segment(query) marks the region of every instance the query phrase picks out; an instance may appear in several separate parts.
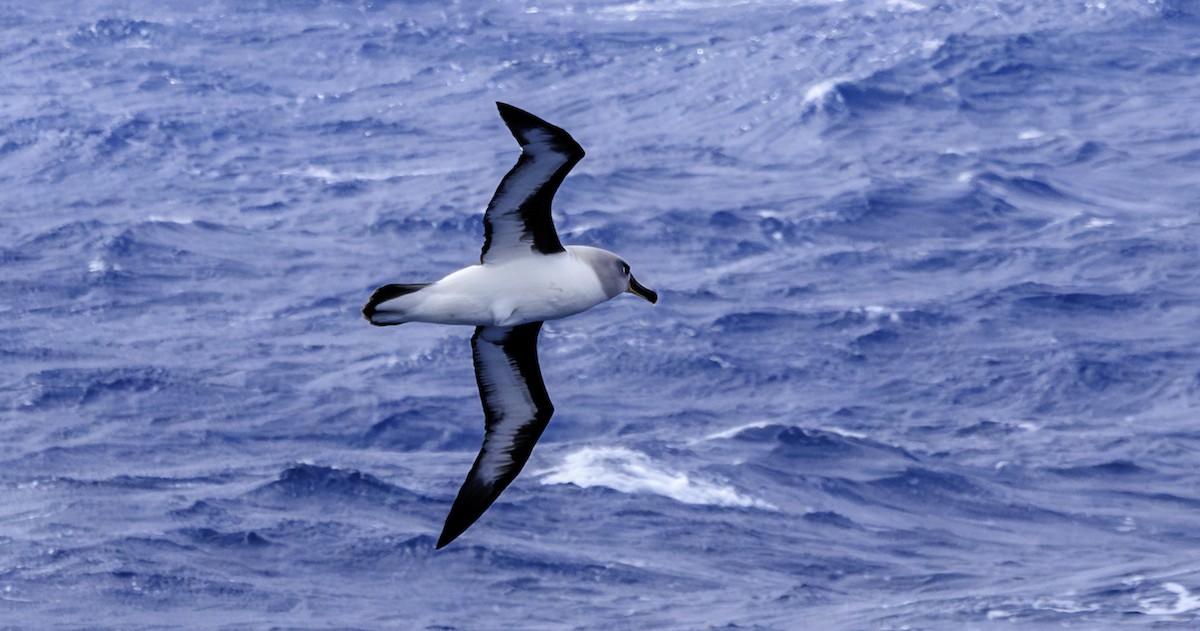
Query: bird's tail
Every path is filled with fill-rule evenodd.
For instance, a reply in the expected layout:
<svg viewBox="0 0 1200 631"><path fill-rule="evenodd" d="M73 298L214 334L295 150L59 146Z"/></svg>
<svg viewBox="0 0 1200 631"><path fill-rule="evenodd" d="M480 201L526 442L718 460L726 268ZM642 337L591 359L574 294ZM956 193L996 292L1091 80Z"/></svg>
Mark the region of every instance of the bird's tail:
<svg viewBox="0 0 1200 631"><path fill-rule="evenodd" d="M379 326L395 325L407 322L406 311L401 301L391 304L387 303L416 292L429 285L427 282L422 284L391 284L380 287L374 291L369 300L362 310L363 315L371 324Z"/></svg>

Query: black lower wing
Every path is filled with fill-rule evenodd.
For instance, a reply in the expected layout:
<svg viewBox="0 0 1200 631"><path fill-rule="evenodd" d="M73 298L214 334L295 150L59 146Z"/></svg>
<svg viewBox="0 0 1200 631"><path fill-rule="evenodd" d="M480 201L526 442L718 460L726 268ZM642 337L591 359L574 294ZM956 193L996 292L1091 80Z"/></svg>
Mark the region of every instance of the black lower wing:
<svg viewBox="0 0 1200 631"><path fill-rule="evenodd" d="M537 337L543 322L535 322L513 327L478 327L471 339L476 376L486 421L486 435L481 449L451 508L437 545L441 549L469 528L492 504L521 471L554 411L542 378L537 357Z"/></svg>

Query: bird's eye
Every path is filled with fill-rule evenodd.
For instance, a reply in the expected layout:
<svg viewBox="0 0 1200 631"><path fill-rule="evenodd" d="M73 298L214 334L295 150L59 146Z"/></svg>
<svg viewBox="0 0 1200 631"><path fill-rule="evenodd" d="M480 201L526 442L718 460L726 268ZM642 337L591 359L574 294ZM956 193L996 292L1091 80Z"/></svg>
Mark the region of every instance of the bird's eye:
<svg viewBox="0 0 1200 631"><path fill-rule="evenodd" d="M629 265L625 263L621 263L621 267L622 271L623 274L628 275L630 272L630 267Z"/></svg>

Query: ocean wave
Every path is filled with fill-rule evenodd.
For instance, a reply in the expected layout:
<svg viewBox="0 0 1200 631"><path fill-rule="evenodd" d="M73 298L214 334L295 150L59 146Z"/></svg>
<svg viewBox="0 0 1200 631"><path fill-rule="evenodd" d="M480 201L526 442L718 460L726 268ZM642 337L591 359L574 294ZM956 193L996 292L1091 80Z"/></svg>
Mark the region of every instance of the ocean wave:
<svg viewBox="0 0 1200 631"><path fill-rule="evenodd" d="M665 496L681 503L730 507L776 509L770 503L750 497L727 485L697 476L672 470L641 452L624 448L585 448L566 455L558 466L537 473L543 484L573 484L582 488L599 486L630 494L652 494Z"/></svg>
<svg viewBox="0 0 1200 631"><path fill-rule="evenodd" d="M135 47L142 46L149 46L152 41L165 39L168 35L168 28L162 24L143 20L127 20L115 18L105 18L88 25L79 27L70 38L71 43L77 46L106 46L118 43Z"/></svg>
<svg viewBox="0 0 1200 631"><path fill-rule="evenodd" d="M756 475L766 475L776 485L797 489L819 487L833 495L839 495L861 481L892 475L921 465L921 460L904 448L881 443L864 434L839 428L808 429L792 425L767 422L750 424L708 436L708 441L726 441L743 464L733 469L741 474L741 466L754 468Z"/></svg>
<svg viewBox="0 0 1200 631"><path fill-rule="evenodd" d="M342 469L326 466L300 463L292 466L282 471L277 479L261 486L248 493L246 497L257 503L289 503L297 501L325 501L338 502L348 500L368 500L378 506L389 506L423 499L410 491L387 483L374 476L356 470Z"/></svg>
<svg viewBox="0 0 1200 631"><path fill-rule="evenodd" d="M0 413L2 627L178 628L200 611L214 627L794 629L850 629L887 628L1196 626L1199 572L1186 553L1197 546L1196 404L1200 399L1195 280L1199 266L1196 12L1180 0L1011 2L603 0L586 4L317 0L198 3L10 3L0 15L4 108L0 115L0 295ZM588 151L554 199L561 239L619 251L663 300L653 308L628 296L543 330L538 352L557 414L526 472L464 537L438 551L435 538L483 434L466 328L369 327L357 311L376 285L430 280L477 259L489 195L520 153L493 110L501 99L567 128Z"/></svg>
<svg viewBox="0 0 1200 631"><path fill-rule="evenodd" d="M245 531L222 531L207 527L181 529L178 533L197 545L212 547L252 548L272 545L272 542L255 531L251 530Z"/></svg>
<svg viewBox="0 0 1200 631"><path fill-rule="evenodd" d="M381 409L380 419L371 425L356 442L361 446L400 451L451 450L468 450L477 447L482 437L482 416L473 409L470 414L462 413L462 400L443 398L405 398L386 404L386 410L395 409L395 412L386 413ZM462 422L446 425L445 420L448 414L461 418ZM467 357L453 359L469 361ZM460 346L461 340L453 340Z"/></svg>
<svg viewBox="0 0 1200 631"><path fill-rule="evenodd" d="M166 386L173 379L168 371L156 366L134 367L89 369L73 368L49 369L26 376L19 389L20 393L16 399L18 409L37 410L93 404L102 398L123 397L132 393L152 393Z"/></svg>

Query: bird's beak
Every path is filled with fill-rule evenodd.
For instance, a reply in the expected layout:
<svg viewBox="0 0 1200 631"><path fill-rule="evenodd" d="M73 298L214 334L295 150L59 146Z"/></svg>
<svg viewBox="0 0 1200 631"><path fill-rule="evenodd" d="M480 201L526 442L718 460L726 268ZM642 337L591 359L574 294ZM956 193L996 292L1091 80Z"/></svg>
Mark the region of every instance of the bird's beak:
<svg viewBox="0 0 1200 631"><path fill-rule="evenodd" d="M629 285L627 289L627 293L631 293L644 299L652 304L656 304L658 300L658 294L654 291L642 285L636 281L637 280L630 275Z"/></svg>

